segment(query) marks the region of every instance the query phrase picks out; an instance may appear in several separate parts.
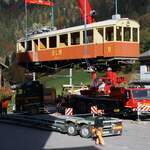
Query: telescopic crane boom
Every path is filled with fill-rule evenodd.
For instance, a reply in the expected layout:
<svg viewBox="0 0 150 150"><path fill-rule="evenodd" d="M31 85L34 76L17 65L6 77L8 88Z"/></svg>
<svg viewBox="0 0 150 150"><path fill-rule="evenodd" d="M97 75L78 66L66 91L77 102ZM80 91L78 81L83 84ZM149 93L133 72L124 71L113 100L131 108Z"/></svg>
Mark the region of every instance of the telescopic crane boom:
<svg viewBox="0 0 150 150"><path fill-rule="evenodd" d="M95 22L94 18L91 16L95 14L95 11L92 11L89 1L90 0L86 0L86 20L89 25L90 23ZM78 0L78 2L80 9L82 19L84 22L84 0Z"/></svg>

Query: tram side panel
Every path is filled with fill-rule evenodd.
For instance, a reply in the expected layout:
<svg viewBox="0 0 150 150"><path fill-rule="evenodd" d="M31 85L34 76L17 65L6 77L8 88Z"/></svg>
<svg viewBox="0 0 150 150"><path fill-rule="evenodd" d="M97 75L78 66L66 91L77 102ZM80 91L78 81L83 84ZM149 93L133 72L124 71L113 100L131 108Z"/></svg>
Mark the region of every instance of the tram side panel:
<svg viewBox="0 0 150 150"><path fill-rule="evenodd" d="M34 61L34 53L33 51L29 51L25 53L18 53L17 55L17 59L21 62L23 63L24 61L28 62L40 62L51 61L70 60L80 59L89 58L96 58L100 57L103 58L107 58L118 57L116 58L123 57L128 57L128 58L132 57L136 58L139 57L139 44L137 43L118 42L117 42L106 42L102 44L89 44L86 46L82 45L70 47L60 48L50 49L40 50L36 52L36 60Z"/></svg>
<svg viewBox="0 0 150 150"><path fill-rule="evenodd" d="M28 62L34 63L35 62L51 62L56 61L54 62L67 61L72 61L80 59L91 58L91 59L102 58L139 58L139 24L136 22L127 18L121 18L117 20L112 19L87 25L87 32L88 44L85 44L84 31L84 26L79 26L45 33L34 35L29 38L27 42L27 48L25 51L25 39L18 40L17 47L17 56L18 62L24 64Z"/></svg>
<svg viewBox="0 0 150 150"><path fill-rule="evenodd" d="M90 58L103 57L103 44L88 44L88 46L86 46L82 45L69 47L61 48L50 49L40 50L36 52L37 57L37 61L43 62L46 61L51 61L70 60L79 59ZM17 60L21 63L23 63L26 58L27 63L28 62L34 62L34 61L33 57L34 53L33 51L29 51L25 53L18 53L17 56Z"/></svg>
<svg viewBox="0 0 150 150"><path fill-rule="evenodd" d="M131 57L135 57L135 58L139 57L140 53L139 52L139 44L135 42L136 43L122 42L105 42L104 45L104 53L103 55L105 58L110 57L126 57L130 58Z"/></svg>

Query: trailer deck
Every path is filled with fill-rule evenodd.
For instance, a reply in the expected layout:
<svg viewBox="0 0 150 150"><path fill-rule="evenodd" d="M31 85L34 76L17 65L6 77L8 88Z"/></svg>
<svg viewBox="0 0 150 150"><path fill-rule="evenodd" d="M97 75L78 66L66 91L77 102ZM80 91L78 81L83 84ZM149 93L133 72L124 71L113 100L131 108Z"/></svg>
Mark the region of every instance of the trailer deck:
<svg viewBox="0 0 150 150"><path fill-rule="evenodd" d="M17 114L9 114L9 115L2 117L0 117L0 123L4 123L16 125L29 127L41 129L45 130L61 132L62 133L66 133L69 135L74 135L79 134L84 138L88 138L92 136L91 131L91 126L92 128L95 124L96 116L94 117L90 115L72 116L63 116L65 115L58 116L50 114L43 114L35 115ZM97 117L102 121L103 125L103 136L120 135L122 134L122 120L113 118L103 117ZM83 133L85 135L82 135L79 133Z"/></svg>

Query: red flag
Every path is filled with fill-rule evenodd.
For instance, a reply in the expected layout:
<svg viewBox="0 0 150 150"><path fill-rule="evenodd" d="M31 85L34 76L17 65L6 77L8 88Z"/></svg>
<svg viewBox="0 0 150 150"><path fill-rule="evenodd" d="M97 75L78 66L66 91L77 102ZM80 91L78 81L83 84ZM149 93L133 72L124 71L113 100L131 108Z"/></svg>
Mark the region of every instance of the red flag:
<svg viewBox="0 0 150 150"><path fill-rule="evenodd" d="M36 4L49 6L53 6L53 2L51 2L47 0L25 0L25 3L28 4Z"/></svg>

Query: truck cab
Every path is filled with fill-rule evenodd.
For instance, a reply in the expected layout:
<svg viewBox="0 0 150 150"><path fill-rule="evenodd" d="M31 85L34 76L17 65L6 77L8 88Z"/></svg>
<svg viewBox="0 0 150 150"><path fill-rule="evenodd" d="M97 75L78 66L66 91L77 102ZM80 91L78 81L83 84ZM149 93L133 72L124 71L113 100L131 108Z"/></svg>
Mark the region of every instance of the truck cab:
<svg viewBox="0 0 150 150"><path fill-rule="evenodd" d="M132 115L137 115L137 112L140 111L140 115L144 115L144 111L147 115L150 115L150 88L134 87L127 88L117 87L119 88L115 88L113 89L112 87L110 97L114 99L114 98L118 100L122 101L123 106L123 110L122 111L123 115L127 116Z"/></svg>
<svg viewBox="0 0 150 150"><path fill-rule="evenodd" d="M135 110L135 112L140 111L140 114L143 115L149 115L150 117L150 88L129 88L127 91L128 95L127 93L127 97L128 101L127 101L125 106L132 109L133 113Z"/></svg>
<svg viewBox="0 0 150 150"><path fill-rule="evenodd" d="M117 87L113 87L112 86L110 95L98 95L92 94L89 92L82 95L70 95L69 100L69 106L71 106L72 107L74 112L72 113L77 114L90 113L91 111L91 107L96 105L97 109L101 109L104 110L106 116L115 116L130 117L134 119L137 118L137 114L138 114L140 110L140 115L143 116L150 116L150 89L146 88L131 88Z"/></svg>

